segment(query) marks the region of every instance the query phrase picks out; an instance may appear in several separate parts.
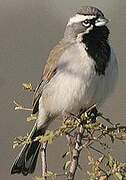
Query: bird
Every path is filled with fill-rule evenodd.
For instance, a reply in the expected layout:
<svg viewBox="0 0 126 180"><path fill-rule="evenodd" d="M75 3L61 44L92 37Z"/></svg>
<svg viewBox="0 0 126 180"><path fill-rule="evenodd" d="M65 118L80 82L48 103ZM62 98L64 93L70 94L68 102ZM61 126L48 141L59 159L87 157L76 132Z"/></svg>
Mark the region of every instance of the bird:
<svg viewBox="0 0 126 180"><path fill-rule="evenodd" d="M34 93L33 98L33 114L38 113L38 118L35 123L28 138L32 138L30 139L33 140L40 135L44 135L50 123L55 120L55 118L66 113L71 113L76 114L82 109L87 109L96 103L98 109L112 93L115 88L116 83L118 78L118 62L114 51L110 43L109 38L110 31L107 25L109 21L104 15L102 11L96 7L88 6L82 6L68 21L66 27L63 38L59 42L51 51L44 69L41 80ZM11 174L22 174L25 176L34 172L36 165L39 152L41 145L40 141L32 141L31 143L25 144L16 158L12 166L11 170Z"/></svg>

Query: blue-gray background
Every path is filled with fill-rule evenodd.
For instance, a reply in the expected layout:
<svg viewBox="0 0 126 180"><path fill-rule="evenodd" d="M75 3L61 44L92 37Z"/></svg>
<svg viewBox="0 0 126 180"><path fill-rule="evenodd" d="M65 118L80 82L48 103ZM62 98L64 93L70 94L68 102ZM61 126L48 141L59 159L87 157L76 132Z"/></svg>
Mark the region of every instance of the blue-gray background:
<svg viewBox="0 0 126 180"><path fill-rule="evenodd" d="M126 1L114 0L61 0L0 0L0 179L5 180L21 180L25 179L30 180L32 176L27 177L19 176L10 176L9 167L10 169L11 164L19 149L12 150L12 143L13 137L26 134L33 124L29 124L24 120L28 114L24 112L15 112L14 110L13 99L30 106L32 97L21 92L21 85L23 82L30 81L35 85L36 85L41 75L42 70L50 50L63 35L64 29L68 19L81 5L91 5L99 7L111 21L110 25L111 29L111 40L114 48L115 48L119 61L120 76L116 90L112 97L108 100L104 106L103 111L115 122L120 122L126 125L125 119L126 117L126 89L125 68L126 64L125 60L126 54ZM63 140L57 140L54 145L50 145L48 153L49 169L60 172L62 163L61 156L66 149ZM113 148L117 157L122 161L126 161L126 146L117 143ZM81 177L75 179L82 179L85 173L81 173ZM40 174L40 170L39 167L35 174ZM83 160L85 159L84 153L82 156ZM83 165L83 169L85 169L85 165ZM61 177L57 179L62 179Z"/></svg>

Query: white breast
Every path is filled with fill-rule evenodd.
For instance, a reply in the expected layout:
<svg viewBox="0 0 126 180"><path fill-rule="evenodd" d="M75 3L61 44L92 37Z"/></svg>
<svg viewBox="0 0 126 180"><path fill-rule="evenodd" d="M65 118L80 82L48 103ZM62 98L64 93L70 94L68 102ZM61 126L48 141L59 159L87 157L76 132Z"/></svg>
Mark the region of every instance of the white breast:
<svg viewBox="0 0 126 180"><path fill-rule="evenodd" d="M100 76L96 74L94 60L89 57L88 56L85 49L84 45L79 43L76 43L76 44L72 46L67 50L64 53L61 57L59 61L59 65L58 70L56 74L50 81L45 88L43 92L42 99L43 104L46 111L53 113L61 113L62 111L73 112L77 112L82 108L87 108L93 104L101 104L111 92L114 86L117 75L117 65L115 57L113 53L112 54L110 62L106 70L105 77L104 75Z"/></svg>

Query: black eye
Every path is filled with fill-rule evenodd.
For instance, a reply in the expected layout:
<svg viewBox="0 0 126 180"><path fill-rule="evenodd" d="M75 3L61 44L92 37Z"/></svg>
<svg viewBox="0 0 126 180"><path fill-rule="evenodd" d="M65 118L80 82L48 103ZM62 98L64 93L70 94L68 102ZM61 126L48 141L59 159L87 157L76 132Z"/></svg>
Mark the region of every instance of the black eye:
<svg viewBox="0 0 126 180"><path fill-rule="evenodd" d="M90 25L90 20L87 19L83 21L82 24L84 26L89 27Z"/></svg>

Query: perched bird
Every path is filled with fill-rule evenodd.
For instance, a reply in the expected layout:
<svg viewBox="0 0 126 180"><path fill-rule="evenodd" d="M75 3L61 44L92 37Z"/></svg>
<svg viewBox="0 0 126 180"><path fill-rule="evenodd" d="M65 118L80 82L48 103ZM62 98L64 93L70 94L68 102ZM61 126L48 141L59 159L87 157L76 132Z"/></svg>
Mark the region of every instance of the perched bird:
<svg viewBox="0 0 126 180"><path fill-rule="evenodd" d="M103 13L98 9L96 7L84 6L74 16L70 18L67 24L63 39L58 43L50 53L47 63L45 67L41 81L36 90L34 94L33 103L33 114L38 113L38 118L29 136L33 140L36 136L44 134L50 123L52 121L58 116L65 113L71 113L76 114L82 109L87 109L96 103L97 109L112 92L115 86L116 81L118 76L118 66L117 62L116 57L110 44L108 39L109 37L109 30L106 25L108 22ZM41 144L37 141L33 141L32 143L24 145L24 146L14 162L11 170L11 174L20 173L26 175L34 172L36 165L37 159Z"/></svg>

